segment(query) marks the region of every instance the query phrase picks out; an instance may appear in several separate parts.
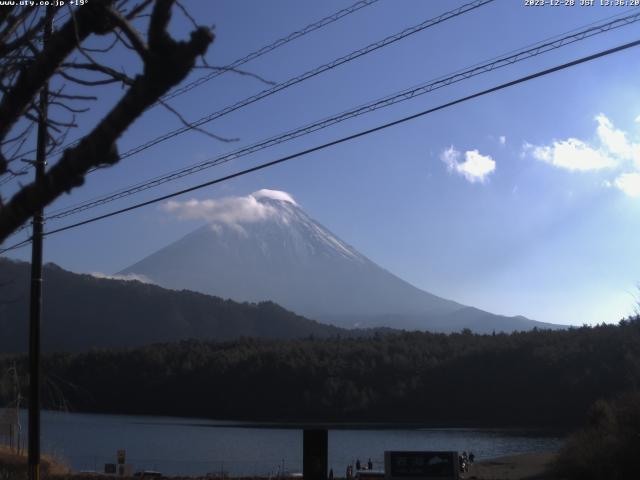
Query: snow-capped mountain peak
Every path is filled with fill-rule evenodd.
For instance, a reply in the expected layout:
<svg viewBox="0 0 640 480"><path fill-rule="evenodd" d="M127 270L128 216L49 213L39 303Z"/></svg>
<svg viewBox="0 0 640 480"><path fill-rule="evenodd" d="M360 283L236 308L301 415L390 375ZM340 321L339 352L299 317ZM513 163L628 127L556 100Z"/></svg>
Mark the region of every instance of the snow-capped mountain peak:
<svg viewBox="0 0 640 480"><path fill-rule="evenodd" d="M289 193L282 191L266 189L261 189L251 194L252 197L259 201L262 199L276 200L290 203L297 206L297 203Z"/></svg>
<svg viewBox="0 0 640 480"><path fill-rule="evenodd" d="M263 189L246 196L204 200L170 201L163 205L163 210L178 219L203 220L204 225L181 239L150 255L119 273L141 275L166 288L193 290L241 301L256 301L271 300L307 317L349 326L375 323L398 328L425 328L445 318L452 324L460 318L466 323L462 326L473 327L474 317L484 318L497 316L441 298L412 286L374 263L308 215L290 194L283 191Z"/></svg>

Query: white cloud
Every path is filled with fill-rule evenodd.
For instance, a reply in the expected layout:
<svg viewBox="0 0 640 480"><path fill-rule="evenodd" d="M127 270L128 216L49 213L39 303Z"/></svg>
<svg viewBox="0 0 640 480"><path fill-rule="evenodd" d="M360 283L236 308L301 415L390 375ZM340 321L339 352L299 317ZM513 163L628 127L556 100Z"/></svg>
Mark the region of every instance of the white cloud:
<svg viewBox="0 0 640 480"><path fill-rule="evenodd" d="M496 167L496 162L489 156L481 155L478 150L473 150L465 152L465 162L456 167L458 171L465 175L466 179L472 182L476 181L484 182L487 175L494 171Z"/></svg>
<svg viewBox="0 0 640 480"><path fill-rule="evenodd" d="M298 205L293 198L289 193L282 191L272 190L266 189L262 189L251 194L256 199L266 198L270 199L283 201L291 203L294 205Z"/></svg>
<svg viewBox="0 0 640 480"><path fill-rule="evenodd" d="M573 137L563 141L554 141L550 146L537 146L526 143L525 148L530 150L533 157L537 159L558 167L573 171L582 171L597 170L615 167L617 163L614 159L606 155L602 152L591 147L586 143Z"/></svg>
<svg viewBox="0 0 640 480"><path fill-rule="evenodd" d="M494 171L496 167L496 163L491 157L480 154L478 150L465 151L465 159L463 163L459 161L461 153L451 146L444 150L440 157L447 167L450 172L454 171L463 176L471 183L479 182L483 183L489 174Z"/></svg>
<svg viewBox="0 0 640 480"><path fill-rule="evenodd" d="M169 201L160 207L166 212L173 214L180 220L206 220L211 222L232 223L249 223L263 220L273 214L275 210L273 206L259 202L255 197L250 195L246 197L230 197L217 200L211 199L201 200L193 199L185 201Z"/></svg>
<svg viewBox="0 0 640 480"><path fill-rule="evenodd" d="M239 228L240 224L259 222L280 214L278 208L264 199L287 202L297 206L292 196L286 192L264 189L243 197L230 197L219 199L214 199L178 201L171 200L162 205L161 210L174 215L181 220L203 220L215 224L225 224Z"/></svg>
<svg viewBox="0 0 640 480"><path fill-rule="evenodd" d="M536 146L524 140L519 156L523 160L535 147Z"/></svg>
<svg viewBox="0 0 640 480"><path fill-rule="evenodd" d="M154 283L153 281L144 275L130 273L132 274L116 275L110 275L99 272L93 272L89 274L95 278L116 280L133 281L138 281L142 283L147 283L151 284Z"/></svg>
<svg viewBox="0 0 640 480"><path fill-rule="evenodd" d="M593 118L597 123L594 139L589 142L573 138L553 142L548 145L533 145L524 141L522 151L522 156L531 155L536 159L571 171L590 171L608 169L620 169L624 167L631 167L633 171L620 174L614 179L610 178L603 181L602 186L608 188L615 187L629 196L640 197L640 144L633 141L630 133L615 127L608 117L602 113ZM640 123L640 115L634 119Z"/></svg>
<svg viewBox="0 0 640 480"><path fill-rule="evenodd" d="M627 135L624 131L615 128L610 120L604 114L600 114L594 119L598 122L597 135L601 143L602 147L613 155L625 160L634 160L637 155L640 154L640 145L629 142Z"/></svg>
<svg viewBox="0 0 640 480"><path fill-rule="evenodd" d="M573 171L583 171L598 170L617 167L628 161L634 161L636 168L640 169L640 143L634 143L629 138L629 134L622 130L615 128L612 122L602 113L593 118L597 123L596 134L593 142L588 142L574 138L569 138L565 140L554 141L549 145L533 145L526 142L523 145L523 154L528 152L535 158L558 167Z"/></svg>
<svg viewBox="0 0 640 480"><path fill-rule="evenodd" d="M627 195L635 198L640 197L640 173L636 172L630 173L624 173L617 177L614 182L615 186L622 191Z"/></svg>
<svg viewBox="0 0 640 480"><path fill-rule="evenodd" d="M501 145L505 145L506 143L506 136L499 136L499 142Z"/></svg>
<svg viewBox="0 0 640 480"><path fill-rule="evenodd" d="M453 146L448 147L450 148L445 149L442 153L440 157L442 161L446 164L449 171L453 171L458 163L458 159L460 156L460 152L456 150Z"/></svg>

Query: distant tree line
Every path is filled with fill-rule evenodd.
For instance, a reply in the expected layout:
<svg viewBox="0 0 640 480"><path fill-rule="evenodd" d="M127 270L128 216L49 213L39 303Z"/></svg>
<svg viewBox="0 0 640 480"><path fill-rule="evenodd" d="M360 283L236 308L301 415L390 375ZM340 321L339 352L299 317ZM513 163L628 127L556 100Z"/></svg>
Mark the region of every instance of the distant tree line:
<svg viewBox="0 0 640 480"><path fill-rule="evenodd" d="M68 408L75 411L186 416L264 421L343 421L408 422L436 426L547 426L570 427L584 424L590 406L597 400L637 390L640 380L640 317L612 324L558 331L534 331L509 334L475 335L467 331L449 335L417 332L380 334L367 338L342 338L291 340L258 340L248 338L226 343L186 341L122 350L108 349L79 354L62 353L45 356L43 368L49 408ZM25 357L0 357L1 372L14 360L23 373L26 367Z"/></svg>

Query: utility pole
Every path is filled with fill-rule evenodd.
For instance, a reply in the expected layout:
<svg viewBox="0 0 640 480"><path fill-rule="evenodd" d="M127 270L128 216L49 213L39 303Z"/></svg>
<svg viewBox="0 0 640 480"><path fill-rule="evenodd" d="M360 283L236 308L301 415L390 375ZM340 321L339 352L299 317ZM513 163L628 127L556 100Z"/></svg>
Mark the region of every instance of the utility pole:
<svg viewBox="0 0 640 480"><path fill-rule="evenodd" d="M328 432L327 428L303 428L303 478L306 480L326 480L328 471Z"/></svg>
<svg viewBox="0 0 640 480"><path fill-rule="evenodd" d="M41 209L34 214L33 221L31 272L30 310L29 339L29 369L28 438L28 480L40 480L40 417L41 369L40 362L41 336L40 332L42 297L42 251L43 229L43 210ZM41 89L39 99L39 110L36 159L35 166L35 180L36 184L43 181L46 163L47 132L49 92L47 80ZM45 49L52 31L52 7L47 7L45 14L48 18L44 25L43 38L43 50Z"/></svg>

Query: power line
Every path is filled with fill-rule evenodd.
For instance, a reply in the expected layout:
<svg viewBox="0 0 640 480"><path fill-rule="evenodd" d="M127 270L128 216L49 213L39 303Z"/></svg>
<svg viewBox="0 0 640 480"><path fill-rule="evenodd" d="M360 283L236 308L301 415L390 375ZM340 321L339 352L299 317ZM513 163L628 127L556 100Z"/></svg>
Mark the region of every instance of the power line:
<svg viewBox="0 0 640 480"><path fill-rule="evenodd" d="M0 255L4 254L6 252L21 248L22 247L30 244L32 240L32 237L29 237L29 238L22 241L16 243L8 247L1 249L0 250Z"/></svg>
<svg viewBox="0 0 640 480"><path fill-rule="evenodd" d="M185 93L213 79L229 70L234 69L282 46L311 32L321 28L378 1L379 0L361 0L346 8L341 10L288 35L277 40L270 44L250 53L245 56L230 63L218 71L212 72L181 87L169 93L162 97L163 100L169 100Z"/></svg>
<svg viewBox="0 0 640 480"><path fill-rule="evenodd" d="M332 23L346 16L372 4L379 0L361 0L350 6L296 31L244 56L221 68L189 83L175 90L164 95L160 100L170 100L191 90L229 71L232 71L242 65L276 49L294 40ZM54 154L59 153L70 146L76 145L80 141L79 139L53 151ZM152 107L159 105L157 101Z"/></svg>
<svg viewBox="0 0 640 480"><path fill-rule="evenodd" d="M16 172L11 172L9 171L5 172L6 174L7 175L2 178L0 178L0 186L1 186L7 183L15 178L27 173L32 167L30 164L25 166L21 169Z"/></svg>
<svg viewBox="0 0 640 480"><path fill-rule="evenodd" d="M161 97L162 100L170 100L191 90L229 71L232 71L243 65L314 31L324 27L379 1L380 0L360 0L351 5L310 24L248 54L215 71L201 77ZM29 171L32 165L27 165L13 174L10 171L7 177L0 179L0 186L15 178ZM60 153L66 149L79 143L80 138L71 142L54 150L52 154ZM67 12L60 17L56 21L60 20L70 14ZM35 152L35 150L24 153L24 155ZM159 105L158 101L154 106Z"/></svg>
<svg viewBox="0 0 640 480"><path fill-rule="evenodd" d="M404 123L462 103L520 84L606 56L635 47L640 45L640 40L631 42L540 71L481 91L399 119L344 137L268 162L250 168L159 197L66 226L45 232L44 236L48 236L121 214L181 195L270 167L340 144ZM1 250L0 254L4 253L18 246Z"/></svg>
<svg viewBox="0 0 640 480"><path fill-rule="evenodd" d="M187 126L168 132L145 143L129 150L120 155L121 160L134 155L155 145L170 139L194 128L212 121L294 85L372 52L389 45L409 36L490 3L496 0L476 0L452 10L448 11L414 26L405 29L395 34L327 63L256 94L218 111L206 116ZM93 168L89 173L95 172L98 168Z"/></svg>
<svg viewBox="0 0 640 480"><path fill-rule="evenodd" d="M59 219L115 201L201 171L314 132L358 116L408 100L435 90L527 59L625 25L640 21L640 12L619 19L588 28L571 35L564 36L551 41L536 44L532 47L517 51L510 55L498 57L484 64L478 64L450 75L441 77L434 81L401 91L355 108L253 144L235 151L174 171L97 198L83 202L77 205L54 211L47 216L47 220Z"/></svg>
<svg viewBox="0 0 640 480"><path fill-rule="evenodd" d="M407 37L490 3L496 0L474 0L455 9L443 13L438 16L403 30L348 54L271 87L199 119L189 125L168 132L133 148L120 155L120 160L141 152L153 146L217 119L304 81L387 46Z"/></svg>

